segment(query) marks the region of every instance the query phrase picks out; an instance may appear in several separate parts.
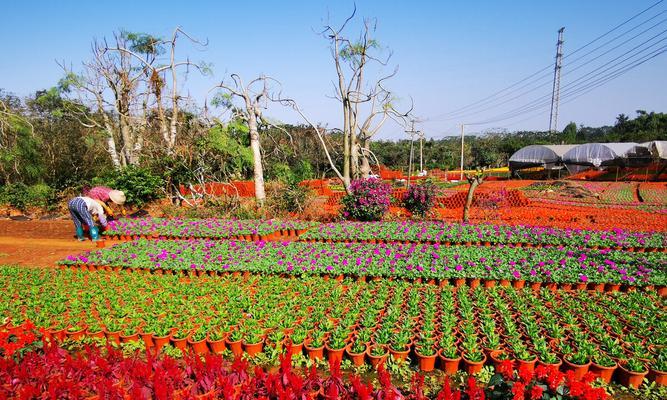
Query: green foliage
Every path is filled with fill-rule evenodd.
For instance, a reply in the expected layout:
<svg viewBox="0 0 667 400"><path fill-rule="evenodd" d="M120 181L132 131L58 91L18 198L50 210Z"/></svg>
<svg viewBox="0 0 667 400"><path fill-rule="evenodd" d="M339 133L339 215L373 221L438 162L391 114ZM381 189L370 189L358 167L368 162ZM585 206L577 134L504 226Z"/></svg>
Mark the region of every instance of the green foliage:
<svg viewBox="0 0 667 400"><path fill-rule="evenodd" d="M149 34L124 31L121 31L121 37L130 42L130 50L142 54L159 55L163 54L165 50L162 44L163 40L161 38L153 36Z"/></svg>
<svg viewBox="0 0 667 400"><path fill-rule="evenodd" d="M115 189L124 191L126 198L126 204L131 205L141 206L149 201L159 198L161 190L164 186L164 182L163 178L155 174L146 168L130 166L116 172L112 175L102 179L103 183Z"/></svg>
<svg viewBox="0 0 667 400"><path fill-rule="evenodd" d="M288 183L271 183L267 186L268 196L268 202L267 204L273 215L278 215L286 213L301 212L305 209L312 196L311 190L307 187L299 186L297 182L293 181Z"/></svg>
<svg viewBox="0 0 667 400"><path fill-rule="evenodd" d="M268 178L271 179L276 180L283 183L290 183L295 181L295 175L290 168L290 166L285 163L279 162L270 166L270 168L268 171Z"/></svg>
<svg viewBox="0 0 667 400"><path fill-rule="evenodd" d="M576 123L572 122L571 122L564 128L562 138L564 143L569 144L576 143L577 133L577 127Z"/></svg>
<svg viewBox="0 0 667 400"><path fill-rule="evenodd" d="M4 96L0 91L0 179L5 183L19 181L27 184L38 182L40 177L44 172L42 157L39 150L40 140L34 133L32 124L22 114L22 110L15 109L17 100L12 96Z"/></svg>
<svg viewBox="0 0 667 400"><path fill-rule="evenodd" d="M234 177L241 177L252 169L253 162L252 153L247 142L248 130L247 126L240 121L236 120L226 125L219 125L211 128L203 138L197 144L203 156L206 155L207 163L210 163L212 169L220 170L223 174Z"/></svg>
<svg viewBox="0 0 667 400"><path fill-rule="evenodd" d="M9 205L24 212L29 207L35 207L52 208L57 204L58 200L57 193L47 185L43 184L37 184L32 186L28 186L22 183L16 183L0 187L0 203Z"/></svg>

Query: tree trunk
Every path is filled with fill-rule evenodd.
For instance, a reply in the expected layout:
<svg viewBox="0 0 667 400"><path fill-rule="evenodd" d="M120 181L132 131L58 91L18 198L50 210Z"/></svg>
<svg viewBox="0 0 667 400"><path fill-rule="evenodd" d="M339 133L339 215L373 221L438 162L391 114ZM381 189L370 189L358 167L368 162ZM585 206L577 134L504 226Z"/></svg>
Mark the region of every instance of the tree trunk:
<svg viewBox="0 0 667 400"><path fill-rule="evenodd" d="M463 223L467 223L469 219L469 213L472 203L475 189L482 183L483 179L482 177L474 177L472 178L467 178L470 184L463 212Z"/></svg>
<svg viewBox="0 0 667 400"><path fill-rule="evenodd" d="M360 144L356 134L351 136L352 140L351 141L351 158L350 162L352 171L351 170L351 175L353 179L357 179L361 177L360 170Z"/></svg>
<svg viewBox="0 0 667 400"><path fill-rule="evenodd" d="M251 108L249 114L248 124L250 137L250 143L253 156L254 172L254 176L255 196L260 207L263 206L266 199L263 175L263 170L260 145L257 121L257 116Z"/></svg>
<svg viewBox="0 0 667 400"><path fill-rule="evenodd" d="M350 119L349 112L349 104L346 99L343 101L344 123L344 137L343 172L343 184L345 189L348 194L351 194L350 186L351 182L350 176L351 170L350 166L351 146L351 134L349 124Z"/></svg>
<svg viewBox="0 0 667 400"><path fill-rule="evenodd" d="M361 165L360 170L361 176L365 179L369 178L372 171L369 159L370 149L369 150L370 145L370 141L371 140L367 139L360 142L360 149Z"/></svg>
<svg viewBox="0 0 667 400"><path fill-rule="evenodd" d="M114 168L119 169L121 168L121 161L118 154L116 147L115 138L114 140L113 132L109 128L105 129L107 137L107 150L109 154L113 164Z"/></svg>

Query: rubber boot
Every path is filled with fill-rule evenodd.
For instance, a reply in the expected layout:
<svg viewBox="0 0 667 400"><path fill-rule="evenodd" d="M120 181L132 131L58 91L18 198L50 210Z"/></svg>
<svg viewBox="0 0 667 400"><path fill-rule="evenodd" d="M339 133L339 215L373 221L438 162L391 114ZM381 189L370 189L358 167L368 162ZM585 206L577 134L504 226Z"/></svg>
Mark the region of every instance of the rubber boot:
<svg viewBox="0 0 667 400"><path fill-rule="evenodd" d="M76 228L76 235L78 240L81 241L85 241L84 231L82 227L78 227L80 228Z"/></svg>
<svg viewBox="0 0 667 400"><path fill-rule="evenodd" d="M95 226L90 228L90 232L92 240L93 241L98 241L100 240L98 227Z"/></svg>

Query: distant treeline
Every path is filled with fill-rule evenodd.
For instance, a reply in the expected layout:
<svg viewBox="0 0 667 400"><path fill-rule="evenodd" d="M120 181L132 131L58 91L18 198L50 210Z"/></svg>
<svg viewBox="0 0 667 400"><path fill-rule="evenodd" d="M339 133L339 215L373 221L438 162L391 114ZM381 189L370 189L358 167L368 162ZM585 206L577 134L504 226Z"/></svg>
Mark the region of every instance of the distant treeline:
<svg viewBox="0 0 667 400"><path fill-rule="evenodd" d="M632 119L622 114L618 116L614 126L593 127L579 126L572 122L561 132L520 131L514 132L488 133L476 136L470 135L465 137L464 154L464 168L487 167L498 167L506 165L510 156L520 148L534 144L576 144L598 142L635 142L640 143L655 140L667 140L667 114L638 110L636 118ZM425 139L423 143L423 161L425 169L454 169L459 167L461 150L461 137L448 137L441 139ZM391 167L407 167L409 163L410 139L396 141L377 141L372 144L371 149L381 163ZM414 141L414 155L413 162L417 164L415 170L419 169L419 140Z"/></svg>
<svg viewBox="0 0 667 400"><path fill-rule="evenodd" d="M123 175L113 168L108 155L104 131L89 126L74 113L68 111L79 104L69 102L54 91L41 91L22 99L0 89L0 185L40 185L60 191L67 188L78 188L86 184L117 182ZM243 121L234 120L224 123L208 121L199 110L182 110L179 124L181 131L174 154L166 154L160 145L157 125L150 114L147 118L147 135L139 164L132 167L128 185L134 185L132 178L144 182L147 176L161 180L167 190L180 183L252 179L252 155L249 150L248 129ZM621 114L614 125L595 128L568 124L561 133L526 131L494 133L467 136L465 142L465 168L502 166L517 149L530 144L545 144L599 142L643 142L653 140L667 140L667 114L639 111L633 120ZM287 181L334 176L313 128L303 125L268 125L261 128L261 146L266 179ZM457 169L460 161L460 137L437 139L425 139L423 143L423 160L425 169ZM409 162L410 140L371 142L371 149L379 162L391 168L406 168ZM342 158L342 136L335 130L329 130L325 138L334 161L339 166ZM419 140L414 143L415 171L419 165Z"/></svg>

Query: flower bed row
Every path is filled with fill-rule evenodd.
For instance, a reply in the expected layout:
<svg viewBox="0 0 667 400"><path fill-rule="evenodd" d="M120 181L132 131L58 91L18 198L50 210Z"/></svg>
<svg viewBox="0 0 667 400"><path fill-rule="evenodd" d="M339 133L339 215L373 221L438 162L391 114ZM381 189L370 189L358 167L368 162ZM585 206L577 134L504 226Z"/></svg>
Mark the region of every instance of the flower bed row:
<svg viewBox="0 0 667 400"><path fill-rule="evenodd" d="M303 274L394 277L409 279L437 279L441 280L473 278L491 281L518 281L563 284L612 284L665 286L667 282L667 261L661 253L649 253L639 254L621 251L559 248L519 248L500 245L493 247L449 247L438 244L389 244L221 241L198 239L183 241L146 240L140 239L111 247L68 257L60 264L107 266L137 269L189 271L194 270L223 272L246 271L263 273L305 275Z"/></svg>
<svg viewBox="0 0 667 400"><path fill-rule="evenodd" d="M644 207L638 208L603 206L584 206L562 202L533 201L530 206L525 207L485 208L471 208L470 215L470 221L497 224L551 226L566 229L578 228L583 229L612 231L618 228L631 232L651 231L665 232L667 225L667 213L663 210L655 210L647 211ZM451 221L461 221L461 211L454 209L438 209L439 217Z"/></svg>
<svg viewBox="0 0 667 400"><path fill-rule="evenodd" d="M541 367L532 373L503 368L484 384L471 376L463 387L452 387L449 378L434 388L426 386L422 375L412 374L411 385L395 385L390 374L382 366L378 370L378 384L356 375L343 375L338 363L332 363L326 376L313 369L306 371L293 369L290 357L281 358L280 367L274 370L266 370L256 366L252 371L248 362L238 358L232 363L218 355L210 355L203 359L191 354L179 360L168 356L135 353L128 356L113 348L91 347L80 353L71 353L52 344L41 345L33 341L38 338L30 331L0 338L0 353L9 342L30 340L29 346L35 347L18 358L5 355L0 364L0 378L4 383L0 388L0 395L3 399L62 398L109 399L113 398L152 399L216 399L237 400L255 398L288 400L309 399L393 399L422 400L433 398L448 400L461 399L503 398L526 399L564 399L605 400L609 398L605 389L592 387L592 375L577 380L573 373L563 374L553 368Z"/></svg>
<svg viewBox="0 0 667 400"><path fill-rule="evenodd" d="M368 223L354 222L323 224L300 236L302 240L317 239L328 239L342 241L401 241L467 243L484 242L496 244L559 245L589 247L595 248L656 249L664 250L667 246L667 235L660 233L644 233L628 232L618 229L611 231L596 231L528 226L510 226L483 224L475 224L471 225L436 221L421 222L404 221L400 222L374 222Z"/></svg>
<svg viewBox="0 0 667 400"><path fill-rule="evenodd" d="M141 219L124 219L111 221L104 233L107 237L118 238L133 238L139 236L150 236L176 238L237 238L247 236L253 238L266 237L278 232L301 233L319 224L315 222L291 220L224 220L212 218L208 219L177 219L143 218Z"/></svg>
<svg viewBox="0 0 667 400"><path fill-rule="evenodd" d="M450 374L462 369L475 374L485 363L499 366L502 360L512 360L530 371L538 364L550 364L581 376L589 369L608 381L616 370L618 382L628 385L630 371L641 378L651 371L650 379L664 383L667 366L667 301L652 292L614 293L517 290L513 288L498 287L487 289L464 286L457 288L393 281L362 282L325 280L314 278L288 279L269 276L257 277L225 277L186 279L181 277L97 272L64 271L1 267L0 278L7 300L0 305L0 315L6 322L5 329L16 332L28 319L54 337L104 336L113 341L143 340L146 346L159 348L167 343L201 352L230 350L236 355L247 354L254 357L258 352L304 354L313 359L326 357L332 362L347 357L356 365L382 363L390 354L397 360L413 359L424 372L437 366Z"/></svg>

